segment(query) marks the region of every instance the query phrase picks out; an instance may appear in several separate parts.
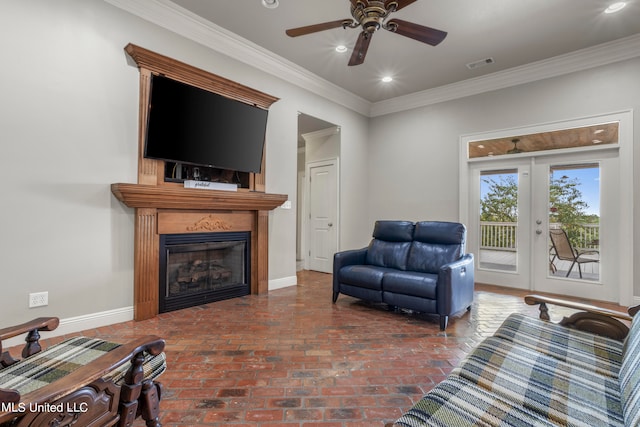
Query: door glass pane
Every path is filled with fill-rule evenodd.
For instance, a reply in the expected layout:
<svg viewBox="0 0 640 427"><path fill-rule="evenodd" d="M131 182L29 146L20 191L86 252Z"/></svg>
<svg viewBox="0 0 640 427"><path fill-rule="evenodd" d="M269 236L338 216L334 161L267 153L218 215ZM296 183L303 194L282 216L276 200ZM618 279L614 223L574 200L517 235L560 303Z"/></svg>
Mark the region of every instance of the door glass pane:
<svg viewBox="0 0 640 427"><path fill-rule="evenodd" d="M480 175L480 237L479 268L515 272L517 268L517 232L518 210L518 176L517 169L504 169L502 170L482 171Z"/></svg>
<svg viewBox="0 0 640 427"><path fill-rule="evenodd" d="M600 168L598 163L572 165L570 164L550 166L549 195L549 274L553 277L599 281L600 277L600 232Z"/></svg>

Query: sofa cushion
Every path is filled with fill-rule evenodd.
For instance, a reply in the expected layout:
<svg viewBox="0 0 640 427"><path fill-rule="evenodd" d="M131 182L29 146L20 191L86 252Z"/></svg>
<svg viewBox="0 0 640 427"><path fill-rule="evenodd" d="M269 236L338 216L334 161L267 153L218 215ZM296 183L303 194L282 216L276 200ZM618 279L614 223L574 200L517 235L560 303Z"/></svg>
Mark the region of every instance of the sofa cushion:
<svg viewBox="0 0 640 427"><path fill-rule="evenodd" d="M407 269L412 271L416 271L437 274L441 266L458 260L464 254L466 230L464 225L459 223L432 221L423 221L416 223L414 230L413 242L408 256Z"/></svg>
<svg viewBox="0 0 640 427"><path fill-rule="evenodd" d="M452 373L489 390L514 406L519 406L559 425L588 426L611 426L624 425L618 382L616 378L600 375L591 369L586 369L570 361L564 362L534 350L497 337L489 337L473 350Z"/></svg>
<svg viewBox="0 0 640 427"><path fill-rule="evenodd" d="M22 395L34 391L67 375L119 346L119 344L108 342L98 339L79 336L71 338L50 347L2 370L0 388L12 389L16 390ZM143 365L145 379L153 379L162 374L166 368L166 359L164 353L154 356L145 353L145 358ZM127 371L132 364L125 363L107 374L102 378L112 380L117 384L121 384Z"/></svg>
<svg viewBox="0 0 640 427"><path fill-rule="evenodd" d="M625 421L625 425L629 427L640 425L640 320L636 315L624 344L624 353L619 377L621 393L621 399L623 404Z"/></svg>
<svg viewBox="0 0 640 427"><path fill-rule="evenodd" d="M393 271L384 275L382 282L382 288L384 292L388 292L421 297L431 299L436 299L438 274L432 274L408 271Z"/></svg>
<svg viewBox="0 0 640 427"><path fill-rule="evenodd" d="M369 265L349 265L341 268L339 273L340 279L340 283L356 286L369 289L380 290L382 289L382 284L383 276L387 273L394 270L386 268Z"/></svg>
<svg viewBox="0 0 640 427"><path fill-rule="evenodd" d="M518 313L510 315L497 330L494 336L511 341L518 345L525 346L565 362L577 364L586 369L594 370L599 374L617 378L622 360L622 350L623 344L619 341L586 332L568 328L554 323L541 321Z"/></svg>
<svg viewBox="0 0 640 427"><path fill-rule="evenodd" d="M525 410L505 400L488 390L462 378L450 375L446 380L440 383L395 422L394 426L411 427L423 427L430 426L443 427L464 426L503 427L507 426L528 427L556 426L558 425L541 418L536 414Z"/></svg>

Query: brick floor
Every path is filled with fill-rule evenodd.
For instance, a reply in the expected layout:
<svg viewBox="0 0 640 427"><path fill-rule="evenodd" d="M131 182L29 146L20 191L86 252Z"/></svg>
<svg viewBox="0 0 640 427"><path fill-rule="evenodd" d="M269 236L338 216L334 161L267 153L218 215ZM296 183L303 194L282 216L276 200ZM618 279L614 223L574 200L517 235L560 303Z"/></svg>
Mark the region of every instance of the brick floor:
<svg viewBox="0 0 640 427"><path fill-rule="evenodd" d="M168 371L160 378L165 390L162 401L162 422L165 427L189 426L326 427L359 427L380 426L395 419L442 379L479 340L491 334L509 313L522 312L537 316L537 308L524 305L521 291L507 291L497 287L478 286L472 310L453 317L445 333L439 330L437 317L403 312L388 312L386 308L341 295L335 305L331 303L331 275L303 271L298 278L298 286L272 291L263 296L249 296L163 314L151 320L124 323L84 332L88 335L119 341L143 334L157 334L167 340ZM555 310L554 316L565 314Z"/></svg>

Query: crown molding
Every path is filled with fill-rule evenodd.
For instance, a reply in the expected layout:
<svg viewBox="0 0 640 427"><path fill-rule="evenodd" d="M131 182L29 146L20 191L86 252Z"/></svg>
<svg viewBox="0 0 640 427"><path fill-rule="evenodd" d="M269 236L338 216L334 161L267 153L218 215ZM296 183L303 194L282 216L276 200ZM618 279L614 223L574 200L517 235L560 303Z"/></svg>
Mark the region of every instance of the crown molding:
<svg viewBox="0 0 640 427"><path fill-rule="evenodd" d="M103 0L112 5L218 52L279 78L368 117L375 117L417 108L487 92L537 81L633 58L640 56L640 34L502 71L390 99L372 103L259 46L180 7L168 0Z"/></svg>
<svg viewBox="0 0 640 427"><path fill-rule="evenodd" d="M104 0L105 2L220 53L258 69L311 92L368 117L372 103L261 47L225 29L210 22L167 0Z"/></svg>
<svg viewBox="0 0 640 427"><path fill-rule="evenodd" d="M640 34L631 36L558 56L467 80L419 92L374 103L371 109L370 118L426 106L487 92L537 81L634 58L640 56Z"/></svg>
<svg viewBox="0 0 640 427"><path fill-rule="evenodd" d="M328 128L306 133L301 135L304 140L308 142L310 139L314 139L323 138L329 137L339 133L340 129L338 126L333 126Z"/></svg>

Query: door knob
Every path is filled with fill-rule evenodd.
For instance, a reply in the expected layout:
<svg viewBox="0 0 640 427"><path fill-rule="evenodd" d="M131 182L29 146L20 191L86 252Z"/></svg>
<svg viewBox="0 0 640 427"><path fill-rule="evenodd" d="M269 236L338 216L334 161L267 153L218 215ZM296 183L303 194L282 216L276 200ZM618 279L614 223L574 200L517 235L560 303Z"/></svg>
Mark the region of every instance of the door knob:
<svg viewBox="0 0 640 427"><path fill-rule="evenodd" d="M540 235L540 233L541 235L543 231L541 229L537 229L536 232L536 234Z"/></svg>
<svg viewBox="0 0 640 427"><path fill-rule="evenodd" d="M334 224L330 222L329 224L328 222L328 227L332 227L333 225Z"/></svg>
<svg viewBox="0 0 640 427"><path fill-rule="evenodd" d="M539 225L543 224L542 223L542 220L538 219L537 221L536 219L536 224Z"/></svg>

